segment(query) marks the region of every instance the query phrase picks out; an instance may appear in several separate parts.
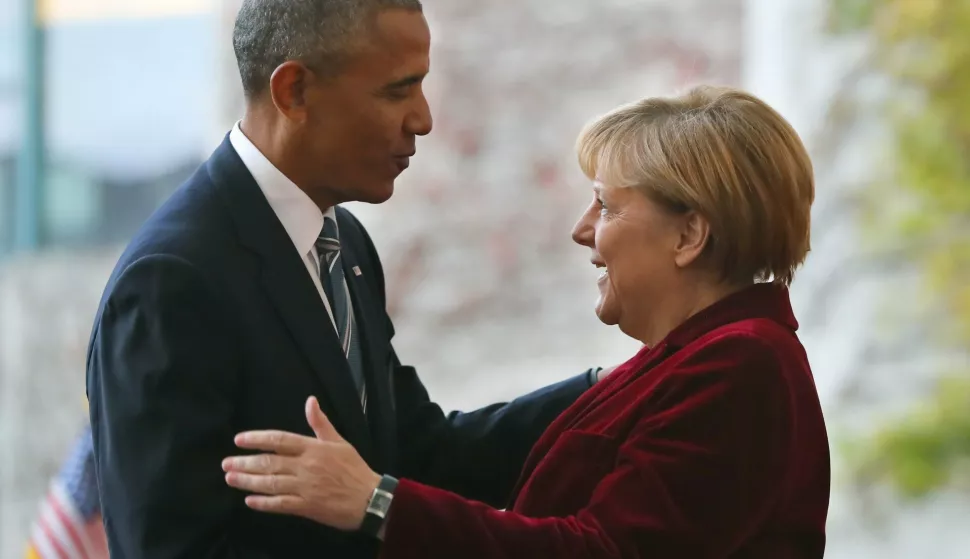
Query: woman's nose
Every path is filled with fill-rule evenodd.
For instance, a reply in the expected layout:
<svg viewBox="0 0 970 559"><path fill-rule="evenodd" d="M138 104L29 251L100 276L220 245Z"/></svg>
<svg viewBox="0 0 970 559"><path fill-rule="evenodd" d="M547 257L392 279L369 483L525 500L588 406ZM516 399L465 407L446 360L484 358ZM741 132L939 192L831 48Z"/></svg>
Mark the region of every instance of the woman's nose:
<svg viewBox="0 0 970 559"><path fill-rule="evenodd" d="M572 232L572 237L573 241L580 245L588 247L593 247L594 243L594 221L591 215L591 211L587 210L580 218L575 225Z"/></svg>

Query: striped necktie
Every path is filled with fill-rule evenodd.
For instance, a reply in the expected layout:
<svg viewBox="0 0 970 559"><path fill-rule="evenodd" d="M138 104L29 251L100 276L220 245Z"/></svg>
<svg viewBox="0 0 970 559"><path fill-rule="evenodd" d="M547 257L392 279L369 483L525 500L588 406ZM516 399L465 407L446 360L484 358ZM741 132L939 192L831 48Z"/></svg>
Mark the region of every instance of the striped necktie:
<svg viewBox="0 0 970 559"><path fill-rule="evenodd" d="M332 310L340 343L347 359L362 406L366 413L367 395L364 378L360 340L357 332L354 311L340 256L340 246L338 229L335 220L325 216L323 230L317 240L316 245L320 259L320 278Z"/></svg>

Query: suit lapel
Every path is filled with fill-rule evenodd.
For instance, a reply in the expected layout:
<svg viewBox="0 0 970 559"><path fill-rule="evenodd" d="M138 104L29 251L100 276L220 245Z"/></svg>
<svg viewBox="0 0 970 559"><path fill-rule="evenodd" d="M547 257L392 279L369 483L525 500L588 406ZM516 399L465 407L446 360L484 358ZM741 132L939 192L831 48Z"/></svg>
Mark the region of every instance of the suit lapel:
<svg viewBox="0 0 970 559"><path fill-rule="evenodd" d="M573 416L569 422L564 425L563 432L575 428L580 422L622 390L655 367L669 356L667 344L663 344L650 349L643 348L639 354L619 367L605 381L604 389L598 392L593 400L581 411Z"/></svg>
<svg viewBox="0 0 970 559"><path fill-rule="evenodd" d="M358 256L362 248L359 242L360 237L356 224L346 217L345 212L338 208L338 221L341 239L341 258L355 313L357 329L360 337L368 395L367 417L376 446L376 455L380 456L380 465L386 466L391 456L386 456L393 445L393 415L390 380L387 365L389 358L387 345L381 341L389 339L384 311L375 301L368 284L372 271L362 264Z"/></svg>
<svg viewBox="0 0 970 559"><path fill-rule="evenodd" d="M315 378L321 385L320 404L332 411L330 418L339 432L354 445L365 459L371 456L373 445L347 362L326 309L300 255L251 175L232 147L227 137L208 163L207 168L231 213L242 244L252 250L260 259L260 280L280 319L305 358Z"/></svg>
<svg viewBox="0 0 970 559"><path fill-rule="evenodd" d="M262 280L267 295L271 298L280 317L325 388L324 395L331 408L336 412L335 424L344 437L355 445L365 459L370 455L371 439L350 370L332 323L304 266L286 266L283 261L264 266Z"/></svg>

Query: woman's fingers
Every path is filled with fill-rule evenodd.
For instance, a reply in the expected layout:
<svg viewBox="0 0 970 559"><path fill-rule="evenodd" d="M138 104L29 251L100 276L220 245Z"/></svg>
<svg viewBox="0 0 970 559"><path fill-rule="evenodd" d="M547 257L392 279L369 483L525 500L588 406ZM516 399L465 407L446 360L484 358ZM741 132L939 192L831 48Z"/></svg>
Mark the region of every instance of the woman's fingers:
<svg viewBox="0 0 970 559"><path fill-rule="evenodd" d="M308 441L312 441L315 439L281 431L249 431L237 434L234 441L238 447L242 448L274 452L286 455L299 455L306 449Z"/></svg>
<svg viewBox="0 0 970 559"><path fill-rule="evenodd" d="M289 457L272 454L261 454L259 455L251 455L230 457L223 460L222 465L223 470L227 472L232 471L254 474L294 474L292 461Z"/></svg>
<svg viewBox="0 0 970 559"><path fill-rule="evenodd" d="M305 413L309 424L319 440L330 441L341 441L343 440L327 417L322 411L315 396L310 396L305 405Z"/></svg>
<svg viewBox="0 0 970 559"><path fill-rule="evenodd" d="M252 474L233 471L226 473L227 484L238 489L250 492L273 496L295 496L298 488L297 479L292 476L272 474L268 475Z"/></svg>
<svg viewBox="0 0 970 559"><path fill-rule="evenodd" d="M246 505L253 509L265 512L284 514L300 514L303 509L306 501L301 497L290 495L269 496L257 495L246 496Z"/></svg>

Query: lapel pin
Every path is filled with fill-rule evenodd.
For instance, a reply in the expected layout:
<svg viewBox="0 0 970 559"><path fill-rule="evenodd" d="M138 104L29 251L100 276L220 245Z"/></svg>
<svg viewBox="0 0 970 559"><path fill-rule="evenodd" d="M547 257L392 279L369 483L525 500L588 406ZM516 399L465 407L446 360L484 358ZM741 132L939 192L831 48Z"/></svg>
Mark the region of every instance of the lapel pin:
<svg viewBox="0 0 970 559"><path fill-rule="evenodd" d="M353 266L353 268L352 268L355 275L356 276L361 276L362 274L362 272L358 266Z"/></svg>

